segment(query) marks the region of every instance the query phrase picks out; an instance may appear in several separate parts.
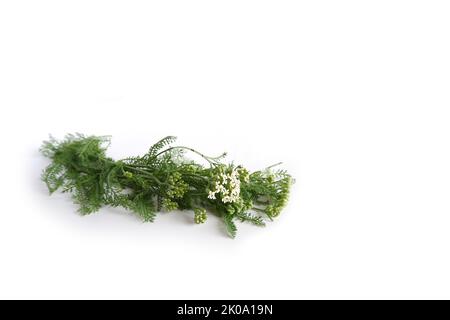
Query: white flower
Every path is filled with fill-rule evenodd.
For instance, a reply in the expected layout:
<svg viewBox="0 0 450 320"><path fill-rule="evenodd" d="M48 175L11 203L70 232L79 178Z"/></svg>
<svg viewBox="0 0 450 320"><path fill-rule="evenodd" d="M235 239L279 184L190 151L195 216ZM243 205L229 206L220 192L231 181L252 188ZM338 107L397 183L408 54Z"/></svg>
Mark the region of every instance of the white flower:
<svg viewBox="0 0 450 320"><path fill-rule="evenodd" d="M211 199L216 199L215 192L211 191L210 191L208 195L208 198Z"/></svg>
<svg viewBox="0 0 450 320"><path fill-rule="evenodd" d="M231 203L235 202L239 200L240 192L240 186L239 173L234 167L230 173L221 173L217 176L217 180L215 181L214 190L209 191L208 198L211 199L216 199L216 194L221 194L221 199L223 203Z"/></svg>

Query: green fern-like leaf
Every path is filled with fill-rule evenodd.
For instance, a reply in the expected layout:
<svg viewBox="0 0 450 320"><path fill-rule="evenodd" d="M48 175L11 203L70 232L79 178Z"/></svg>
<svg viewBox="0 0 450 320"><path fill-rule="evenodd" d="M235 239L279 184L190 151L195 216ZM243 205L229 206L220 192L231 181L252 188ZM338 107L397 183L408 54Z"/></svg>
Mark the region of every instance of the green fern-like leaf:
<svg viewBox="0 0 450 320"><path fill-rule="evenodd" d="M242 222L249 222L257 226L261 226L261 227L265 226L265 223L262 217L246 212L242 213L239 213L235 216Z"/></svg>
<svg viewBox="0 0 450 320"><path fill-rule="evenodd" d="M130 205L130 209L139 215L144 221L145 222L153 222L155 217L155 212L153 203L148 199L143 196L145 195L138 195L132 200Z"/></svg>
<svg viewBox="0 0 450 320"><path fill-rule="evenodd" d="M228 234L231 238L235 238L237 232L237 228L233 220L233 216L228 214L225 214L223 217L223 221L225 222L225 226Z"/></svg>
<svg viewBox="0 0 450 320"><path fill-rule="evenodd" d="M174 136L166 136L166 137L158 141L158 142L151 146L148 152L148 157L154 157L165 147L175 142L177 138Z"/></svg>
<svg viewBox="0 0 450 320"><path fill-rule="evenodd" d="M51 194L53 193L64 184L64 177L65 169L63 165L58 163L52 163L45 169L42 175L42 180L45 182L50 193Z"/></svg>

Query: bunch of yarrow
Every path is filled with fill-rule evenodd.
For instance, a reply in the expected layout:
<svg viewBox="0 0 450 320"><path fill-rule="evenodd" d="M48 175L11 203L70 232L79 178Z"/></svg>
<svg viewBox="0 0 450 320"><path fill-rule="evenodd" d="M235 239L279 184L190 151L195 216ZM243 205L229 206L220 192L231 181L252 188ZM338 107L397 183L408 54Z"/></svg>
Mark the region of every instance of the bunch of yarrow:
<svg viewBox="0 0 450 320"><path fill-rule="evenodd" d="M271 220L278 216L287 203L290 187L294 180L285 170L274 170L276 165L251 173L243 167L224 162L225 153L217 157L209 157L191 148L180 146L172 146L176 138L169 135L151 146L144 156L131 157L120 160L114 160L105 154L110 142L109 137L101 136L87 136L79 134L69 134L61 141L51 138L43 143L40 151L52 161L41 175L51 194L57 190L70 193L75 203L79 205L79 212L84 215L97 211L103 206L122 207L137 214L145 221L153 221L158 211L185 211L193 213L193 221L197 224L205 223L209 214L215 214L223 220L228 234L234 238L236 233L235 221L248 222L258 226L264 226L266 220ZM186 157L187 152L203 159L204 165L195 162Z"/></svg>

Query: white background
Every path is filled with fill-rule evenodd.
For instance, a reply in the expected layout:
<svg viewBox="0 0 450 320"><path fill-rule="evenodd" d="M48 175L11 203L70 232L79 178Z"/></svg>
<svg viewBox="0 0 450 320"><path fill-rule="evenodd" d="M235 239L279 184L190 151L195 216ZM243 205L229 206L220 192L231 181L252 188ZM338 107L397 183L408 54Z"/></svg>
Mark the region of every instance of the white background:
<svg viewBox="0 0 450 320"><path fill-rule="evenodd" d="M450 5L448 1L54 1L0 1L0 82L1 132L0 298L235 298L273 299L356 298L450 298L450 153L449 149ZM179 135L179 142L213 155L228 150L230 159L256 170L279 161L297 178L288 207L276 221L263 228L240 224L237 239L231 240L225 234L219 220L211 217L205 225L193 225L191 213L160 214L154 224L143 224L136 217L120 210L106 209L87 217L80 217L67 195L49 196L38 176L48 162L36 151L49 133L61 138L67 132L113 135L110 155L117 158L145 152L150 144L168 134Z"/></svg>

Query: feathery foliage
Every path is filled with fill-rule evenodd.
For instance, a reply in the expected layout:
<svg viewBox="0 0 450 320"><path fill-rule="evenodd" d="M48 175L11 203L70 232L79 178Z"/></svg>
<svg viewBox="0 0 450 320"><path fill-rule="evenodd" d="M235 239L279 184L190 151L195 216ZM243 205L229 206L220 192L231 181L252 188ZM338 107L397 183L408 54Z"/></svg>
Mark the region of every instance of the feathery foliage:
<svg viewBox="0 0 450 320"><path fill-rule="evenodd" d="M223 163L225 153L217 157L209 157L193 149L182 146L171 146L177 138L171 136L165 137L150 147L148 152L142 156L131 157L116 161L105 155L111 138L105 136L87 136L80 134L69 134L61 141L51 138L43 143L40 151L52 161L43 172L42 179L46 184L50 193L60 190L71 194L73 201L79 205L79 212L84 215L97 211L103 206L122 207L135 213L145 221L153 221L158 211L191 210L194 214L194 223L201 224L207 220L207 211L220 216L224 222L227 233L234 238L237 231L235 221L248 222L258 226L265 226L264 219L272 219L278 216L287 203L290 187L294 179L284 170L273 170L273 166L251 173L241 166ZM187 159L184 154L187 150L203 158L208 165L204 166Z"/></svg>

